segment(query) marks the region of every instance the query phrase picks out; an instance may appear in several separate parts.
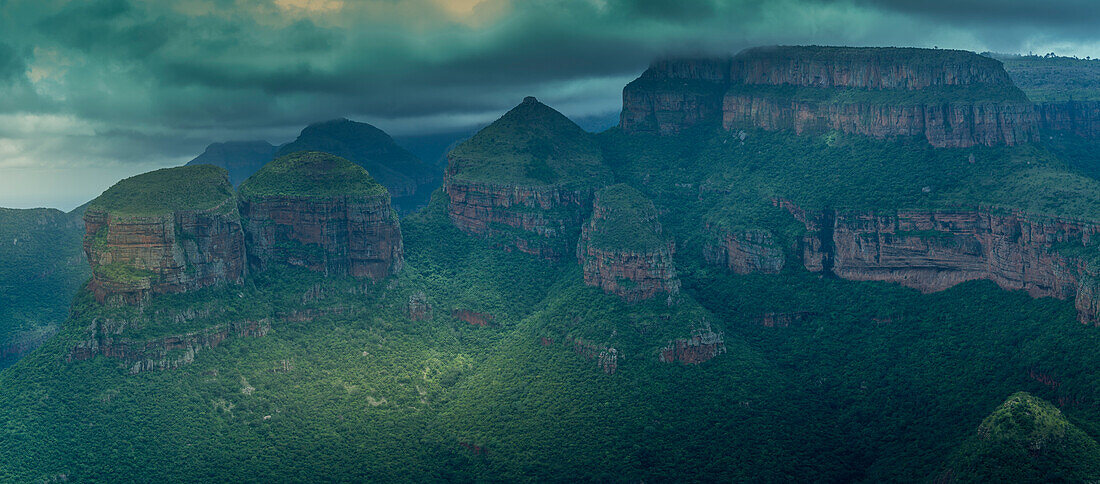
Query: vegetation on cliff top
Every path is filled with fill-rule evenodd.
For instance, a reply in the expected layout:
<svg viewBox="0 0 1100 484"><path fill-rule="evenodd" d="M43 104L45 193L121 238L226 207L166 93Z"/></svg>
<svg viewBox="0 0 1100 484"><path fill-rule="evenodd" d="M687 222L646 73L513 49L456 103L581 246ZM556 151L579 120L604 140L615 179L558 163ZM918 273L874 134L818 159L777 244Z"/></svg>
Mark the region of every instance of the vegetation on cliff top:
<svg viewBox="0 0 1100 484"><path fill-rule="evenodd" d="M743 50L734 57L734 61L762 59L769 61L811 61L841 65L864 64L878 65L887 64L902 64L917 68L941 68L947 66L966 65L993 70L1000 70L999 61L970 51L949 49L933 49L909 47L871 47L825 46L812 45L810 46L766 46L754 47Z"/></svg>
<svg viewBox="0 0 1100 484"><path fill-rule="evenodd" d="M294 153L280 157L270 162L249 178L241 186L239 192L242 199L251 200L267 197L284 196L325 198L346 196L351 197L371 197L388 194L387 189L372 178L364 168L341 157L323 152L310 151Z"/></svg>
<svg viewBox="0 0 1100 484"><path fill-rule="evenodd" d="M1013 80L1027 95L1033 102L1064 101L1093 101L1100 100L1100 59L1080 59L1068 57L1048 56L1021 56L989 54L1002 61L1007 72Z"/></svg>
<svg viewBox="0 0 1100 484"><path fill-rule="evenodd" d="M657 219L658 215L653 203L638 190L626 184L617 184L597 190L595 205L602 218L593 217L590 222L589 243L593 246L600 249L625 252L645 252L667 248L668 240L658 231L659 223Z"/></svg>
<svg viewBox="0 0 1100 484"><path fill-rule="evenodd" d="M593 141L591 135L557 111L529 97L500 118L454 149L449 156L450 164L448 171L456 179L465 181L535 186L563 185L567 187L597 187L610 183L610 173L603 165L600 149Z"/></svg>
<svg viewBox="0 0 1100 484"><path fill-rule="evenodd" d="M232 201L234 194L225 169L209 165L192 165L157 170L127 178L117 183L89 204L88 210L102 210L117 216L159 216L185 210L209 210L220 206L227 210L237 210Z"/></svg>
<svg viewBox="0 0 1100 484"><path fill-rule="evenodd" d="M1060 410L1049 402L1024 392L1014 394L981 423L976 434L969 438L952 458L944 479L955 482L1090 482L1100 479L1100 445L1081 429L1069 422Z"/></svg>

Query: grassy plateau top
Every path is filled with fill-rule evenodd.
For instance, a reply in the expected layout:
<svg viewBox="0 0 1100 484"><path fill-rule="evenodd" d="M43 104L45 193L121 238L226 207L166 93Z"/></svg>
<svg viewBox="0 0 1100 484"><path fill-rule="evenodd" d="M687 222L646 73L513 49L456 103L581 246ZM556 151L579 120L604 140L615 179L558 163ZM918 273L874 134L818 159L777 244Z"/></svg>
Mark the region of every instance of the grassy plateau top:
<svg viewBox="0 0 1100 484"><path fill-rule="evenodd" d="M144 216L155 216L169 214L183 210L208 210L219 206L234 196L226 170L221 168L209 165L194 165L161 169L127 178L115 184L89 204L89 210L101 210L117 215Z"/></svg>
<svg viewBox="0 0 1100 484"><path fill-rule="evenodd" d="M323 152L305 151L282 156L270 162L245 181L240 188L241 198L248 199L274 196L325 197L347 196L354 197L368 197L388 194L385 187L374 180L365 169L343 158Z"/></svg>

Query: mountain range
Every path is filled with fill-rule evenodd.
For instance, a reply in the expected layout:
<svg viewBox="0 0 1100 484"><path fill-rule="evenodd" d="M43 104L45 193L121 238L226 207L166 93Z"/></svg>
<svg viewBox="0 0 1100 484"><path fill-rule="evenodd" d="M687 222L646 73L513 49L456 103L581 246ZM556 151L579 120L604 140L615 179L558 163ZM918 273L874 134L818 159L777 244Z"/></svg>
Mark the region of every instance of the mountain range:
<svg viewBox="0 0 1100 484"><path fill-rule="evenodd" d="M7 272L0 284L13 284L21 267L45 271L52 295L17 299L53 309L50 316L11 326L42 345L0 373L0 481L92 481L139 475L152 480L313 480L954 481L1077 482L1100 479L1100 382L1092 375L1100 342L1100 187L1096 122L1100 106L1086 96L1063 99L1049 93L1095 71L1095 61L999 57L937 48L757 47L727 57L659 60L624 88L619 126L594 134L531 96L450 150L439 173L375 127L342 119L311 125L292 143L276 147L264 142L215 144L189 164L124 179L74 214L28 211L14 240L32 240L35 251ZM68 254L43 267L33 253Z"/></svg>

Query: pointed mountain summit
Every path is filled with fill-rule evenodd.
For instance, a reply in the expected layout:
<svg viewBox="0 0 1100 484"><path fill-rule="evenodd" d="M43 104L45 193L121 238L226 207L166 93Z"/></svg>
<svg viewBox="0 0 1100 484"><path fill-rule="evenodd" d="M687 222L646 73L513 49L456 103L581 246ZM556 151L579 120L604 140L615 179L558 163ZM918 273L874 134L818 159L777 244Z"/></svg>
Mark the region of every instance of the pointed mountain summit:
<svg viewBox="0 0 1100 484"><path fill-rule="evenodd" d="M521 186L563 185L573 187L603 186L610 178L609 172L602 162L601 153L589 134L568 118L532 97L526 97L523 102L465 142L457 146L450 154L447 174L453 179L473 182L506 183Z"/></svg>
<svg viewBox="0 0 1100 484"><path fill-rule="evenodd" d="M1046 401L1024 392L1018 392L1010 397L980 424L976 433L967 440L951 460L948 467L937 481L942 482L1091 482L1100 479L1100 445L1079 428L1067 420L1058 408Z"/></svg>
<svg viewBox="0 0 1100 484"><path fill-rule="evenodd" d="M376 281L400 270L403 262L403 248L400 227L386 188L374 180L365 169L343 158L325 152L298 152L280 157L265 166L242 185L240 191L240 209L245 221L250 264L261 271L274 262L299 266L327 274L369 277Z"/></svg>
<svg viewBox="0 0 1100 484"><path fill-rule="evenodd" d="M257 140L253 141L235 141L210 144L202 154L186 164L193 165L206 164L220 167L228 170L230 182L237 187L246 179L274 158L277 148L265 140Z"/></svg>
<svg viewBox="0 0 1100 484"><path fill-rule="evenodd" d="M420 186L431 183L436 176L431 166L421 161L414 155L398 145L387 133L369 124L343 119L338 119L312 124L304 129L296 140L280 147L275 156L282 156L301 151L317 151L329 153L348 160L364 168L395 197L405 197L417 194Z"/></svg>
<svg viewBox="0 0 1100 484"><path fill-rule="evenodd" d="M581 222L590 209L594 190L611 182L611 173L603 163L602 154L590 135L562 114L539 102L533 97L526 97L524 101L451 152L444 182L449 199L449 213L454 224L467 233L493 239L500 246L509 250L514 249L555 261L567 254L579 233Z"/></svg>

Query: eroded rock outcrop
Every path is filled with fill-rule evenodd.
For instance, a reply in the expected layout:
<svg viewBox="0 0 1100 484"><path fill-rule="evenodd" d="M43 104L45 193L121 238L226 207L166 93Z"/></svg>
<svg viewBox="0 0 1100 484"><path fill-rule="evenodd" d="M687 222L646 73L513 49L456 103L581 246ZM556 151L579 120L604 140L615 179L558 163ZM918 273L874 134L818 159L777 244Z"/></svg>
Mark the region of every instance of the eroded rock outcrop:
<svg viewBox="0 0 1100 484"><path fill-rule="evenodd" d="M673 340L665 347L660 350L658 358L660 362L669 363L677 362L685 364L698 364L712 359L718 355L726 352L723 334L712 330L711 326L707 325L701 328L693 330L689 338L682 338Z"/></svg>
<svg viewBox="0 0 1100 484"><path fill-rule="evenodd" d="M593 190L610 182L610 173L602 163L602 155L587 133L563 115L530 97L521 104L453 150L448 156L449 162L444 181L444 188L449 198L449 215L454 224L466 233L489 239L492 243L508 250L517 250L551 260L559 259L567 254L591 205Z"/></svg>
<svg viewBox="0 0 1100 484"><path fill-rule="evenodd" d="M485 327L490 325L494 319L494 315L463 309L456 309L452 311L452 316L457 319L467 323L473 326Z"/></svg>
<svg viewBox="0 0 1100 484"><path fill-rule="evenodd" d="M710 124L727 128L757 127L770 130L791 130L798 133L834 130L880 138L920 136L936 147L967 147L977 145L1014 145L1038 139L1038 117L1034 107L1013 83L998 61L962 51L898 48L805 47L768 47L749 49L729 59L689 59L660 61L624 89L621 128L627 132L677 133L692 126Z"/></svg>
<svg viewBox="0 0 1100 484"><path fill-rule="evenodd" d="M403 264L403 246L399 223L386 188L374 181L365 170L349 161L326 153L314 152L301 152L276 159L247 180L240 189L240 209L246 225L250 265L260 270L275 262L304 267L328 274L367 277L377 281L399 271Z"/></svg>
<svg viewBox="0 0 1100 484"><path fill-rule="evenodd" d="M91 203L84 215L85 227L84 250L94 272L88 286L100 303L140 304L152 293L178 293L226 282L240 282L246 274L243 233L235 197L224 170L207 164L158 170L121 181Z"/></svg>
<svg viewBox="0 0 1100 484"><path fill-rule="evenodd" d="M726 230L707 226L708 232L717 233L715 239L704 244L703 253L705 260L709 263L724 266L739 274L762 273L780 273L787 262L783 248L770 231L762 229Z"/></svg>
<svg viewBox="0 0 1100 484"><path fill-rule="evenodd" d="M616 348L601 345L589 340L582 338L575 338L567 337L565 343L572 346L573 351L590 361L594 360L598 368L608 375L613 375L617 370L620 357L620 352Z"/></svg>
<svg viewBox="0 0 1100 484"><path fill-rule="evenodd" d="M215 347L231 337L264 337L270 329L270 323L266 321L247 321L219 324L197 331L146 340L140 340L117 336L111 320L96 318L89 329L90 338L80 342L70 350L67 360L71 362L85 360L101 355L119 360L133 375L144 371L174 369L193 362L195 355L203 350Z"/></svg>
<svg viewBox="0 0 1100 484"><path fill-rule="evenodd" d="M804 264L810 271L826 271L846 279L896 282L926 292L939 291L969 280L991 280L1006 289L1027 291L1032 297L1074 298L1081 322L1097 323L1095 271L1080 254L1094 248L1100 224L1049 217L1030 216L1021 212L981 208L948 210L901 210L890 214L831 210L809 215L788 201L780 201L806 224L808 234L803 241Z"/></svg>
<svg viewBox="0 0 1100 484"><path fill-rule="evenodd" d="M578 261L583 267L585 283L633 302L651 298L661 294L677 294L681 286L672 262L674 243L663 234L654 205L637 190L625 184L618 184L596 191L591 219L583 228L577 250Z"/></svg>
<svg viewBox="0 0 1100 484"><path fill-rule="evenodd" d="M410 295L407 308L409 318L414 321L421 321L433 319L433 309L429 302L426 294L422 291L417 291Z"/></svg>

